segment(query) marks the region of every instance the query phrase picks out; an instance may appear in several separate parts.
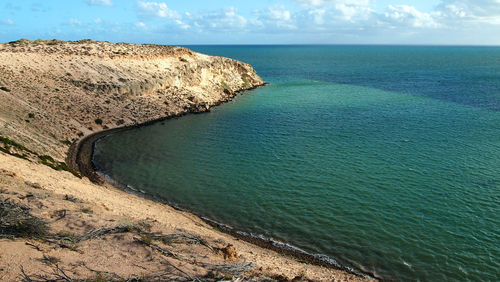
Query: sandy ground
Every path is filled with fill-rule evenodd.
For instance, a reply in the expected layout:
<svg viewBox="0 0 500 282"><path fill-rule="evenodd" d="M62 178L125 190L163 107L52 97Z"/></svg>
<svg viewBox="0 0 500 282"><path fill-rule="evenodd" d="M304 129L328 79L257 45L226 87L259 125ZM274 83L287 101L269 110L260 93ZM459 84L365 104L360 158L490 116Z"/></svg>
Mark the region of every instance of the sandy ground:
<svg viewBox="0 0 500 282"><path fill-rule="evenodd" d="M92 281L115 280L123 281L134 277L147 281L153 280L208 281L225 279L242 281L257 280L289 280L358 281L364 279L343 271L308 264L235 238L211 227L192 214L176 210L169 206L129 194L109 185L97 185L84 178L77 178L63 162L70 148L87 136L106 129L137 125L152 120L193 112L204 111L233 97L237 91L249 89L264 83L250 65L230 59L203 55L184 48L167 46L121 44L87 41L74 42L22 40L7 44L0 44L0 188L0 281L69 281L77 279L88 279Z"/></svg>
<svg viewBox="0 0 500 282"><path fill-rule="evenodd" d="M192 112L204 111L217 104L232 98L236 92L263 84L262 80L250 65L232 59L201 54L181 47L169 46L122 44L89 41L71 42L38 41L33 42L21 41L0 45L0 135L7 137L43 155L48 155L58 160L64 160L70 144L76 142L85 136L106 129L139 124L161 118Z"/></svg>
<svg viewBox="0 0 500 282"><path fill-rule="evenodd" d="M22 276L21 267L27 275L41 274L52 279L63 274L72 278L105 277L114 279L136 277L188 280L198 278L202 280L235 279L313 280L334 281L359 281L363 279L339 270L310 265L280 255L274 252L231 237L214 229L192 214L176 210L171 207L126 193L113 187L95 185L87 180L77 178L68 172L56 171L43 165L0 153L0 199L7 200L29 207L31 214L47 222L48 239L21 238L11 239L0 239L0 280L5 281L21 280ZM115 231L78 242L78 237L119 227L126 227L127 231L119 232ZM60 240L51 238L59 236L66 239ZM167 239L160 238L167 235Z"/></svg>

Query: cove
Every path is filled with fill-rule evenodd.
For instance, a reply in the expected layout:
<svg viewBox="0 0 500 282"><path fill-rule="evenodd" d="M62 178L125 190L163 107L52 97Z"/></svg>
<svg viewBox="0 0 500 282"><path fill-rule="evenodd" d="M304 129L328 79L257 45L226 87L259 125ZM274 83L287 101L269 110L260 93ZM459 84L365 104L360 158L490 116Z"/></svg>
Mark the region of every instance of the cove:
<svg viewBox="0 0 500 282"><path fill-rule="evenodd" d="M256 48L236 46L232 47L204 47L251 63L270 85L239 96L232 102L212 109L210 113L188 116L117 133L100 140L95 147L94 162L98 170L119 182L245 232L278 240L316 254L324 254L344 265L370 272L386 279L405 280L494 280L499 274L499 246L500 154L499 71L500 50L496 49L444 49L427 47L380 47L345 49L335 46L277 46ZM432 61L443 53L452 58Z"/></svg>

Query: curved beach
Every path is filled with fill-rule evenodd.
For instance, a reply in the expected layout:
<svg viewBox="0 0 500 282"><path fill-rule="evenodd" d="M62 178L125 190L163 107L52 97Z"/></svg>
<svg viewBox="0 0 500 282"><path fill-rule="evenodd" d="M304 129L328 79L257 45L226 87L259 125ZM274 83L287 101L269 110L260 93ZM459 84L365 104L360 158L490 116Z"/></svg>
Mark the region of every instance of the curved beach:
<svg viewBox="0 0 500 282"><path fill-rule="evenodd" d="M93 163L93 155L95 146L99 139L104 138L109 135L125 130L129 130L165 120L160 118L159 120L148 122L143 124L120 128L106 130L87 136L80 141L72 145L68 154L67 162L75 166L77 170L94 183L102 185L110 185L117 188L140 197L162 203L169 204L163 200L125 186L120 185L115 181L98 173ZM205 217L201 214L196 214L203 222L235 238L240 239L260 247L274 251L279 254L293 258L301 262L332 269L344 271L353 275L370 279L375 279L372 273L364 273L341 265L325 256L311 254L292 246L274 240L256 236L251 236L250 234L236 230L230 226L215 221ZM193 213L191 211L182 209L178 207L174 207L177 211ZM167 119L178 118L178 116L166 118ZM200 114L198 112L185 114Z"/></svg>
<svg viewBox="0 0 500 282"><path fill-rule="evenodd" d="M0 54L3 60L0 80L2 91L1 101L5 106L0 116L2 143L0 183L2 202L18 206L28 206L30 220L41 220L45 229L37 233L7 234L1 239L0 278L8 280L45 273L54 278L63 275L83 279L99 275L111 280L130 277L189 280L193 278L211 280L244 278L282 280L323 280L356 281L365 279L342 270L334 269L312 256L285 249L226 230L227 234L187 212L176 210L167 205L129 194L103 182L93 169L91 161L93 143L98 139L117 130L123 130L160 120L208 110L212 107L230 99L239 92L261 86L263 82L249 65L230 59L202 55L184 48L152 45L111 44L106 42L63 42L59 41L31 42L23 40L1 45ZM86 176L79 180L78 171Z"/></svg>

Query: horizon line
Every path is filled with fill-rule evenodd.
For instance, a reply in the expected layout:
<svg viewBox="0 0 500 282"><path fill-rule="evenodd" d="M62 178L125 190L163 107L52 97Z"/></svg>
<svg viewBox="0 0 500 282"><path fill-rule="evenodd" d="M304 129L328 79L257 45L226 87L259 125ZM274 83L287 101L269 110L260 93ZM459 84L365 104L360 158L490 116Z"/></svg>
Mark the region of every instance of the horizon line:
<svg viewBox="0 0 500 282"><path fill-rule="evenodd" d="M416 47L500 47L500 44L497 45L493 44L450 44L420 43L155 43L145 42L137 43L118 41L114 42L112 41L93 39L89 39L93 41L102 41L116 44L119 43L129 43L141 45L142 44L162 45L169 46L375 46ZM61 40L62 41L69 41L74 42L84 40L88 40L89 38L73 40ZM17 40L8 41L0 42L0 44L8 44ZM54 40L59 40L61 39L41 39L45 41ZM29 41L36 41L37 39ZM26 38L20 38L19 40Z"/></svg>

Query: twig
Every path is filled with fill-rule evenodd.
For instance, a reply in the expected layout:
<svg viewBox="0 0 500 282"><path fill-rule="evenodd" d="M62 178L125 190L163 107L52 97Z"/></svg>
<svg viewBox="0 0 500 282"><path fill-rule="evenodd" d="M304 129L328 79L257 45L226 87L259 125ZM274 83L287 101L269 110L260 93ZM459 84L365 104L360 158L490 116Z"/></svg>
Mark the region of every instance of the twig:
<svg viewBox="0 0 500 282"><path fill-rule="evenodd" d="M40 251L42 251L39 246L36 245L29 242L25 242L25 244L31 246L37 250Z"/></svg>
<svg viewBox="0 0 500 282"><path fill-rule="evenodd" d="M71 282L74 280L68 276L58 265L59 264L55 264L56 269L63 274L63 279L64 277L66 281Z"/></svg>
<svg viewBox="0 0 500 282"><path fill-rule="evenodd" d="M147 242L147 241L141 238L138 238L134 237L134 241L135 241L148 246L156 250L164 255L172 257L179 259L179 257L175 254L174 253L155 244L151 242Z"/></svg>
<svg viewBox="0 0 500 282"><path fill-rule="evenodd" d="M141 238L138 238L134 237L135 241L148 246L164 255L164 256L171 257L178 259L181 259L177 255L166 249L162 248L159 246L151 242L148 242ZM185 275L190 279L198 280L196 279L198 278L193 278L188 274L176 266L166 259L165 258L165 262L172 267L181 273Z"/></svg>
<svg viewBox="0 0 500 282"><path fill-rule="evenodd" d="M21 272L23 276L23 279L28 282L32 282L33 280L26 274L24 270L23 265L21 265L20 268Z"/></svg>
<svg viewBox="0 0 500 282"><path fill-rule="evenodd" d="M133 227L126 225L117 225L119 226L112 227L108 227L97 229L95 229L77 238L75 241L78 242L100 237L109 234L127 233L135 229L135 227Z"/></svg>
<svg viewBox="0 0 500 282"><path fill-rule="evenodd" d="M160 240L166 243L167 242L172 241L176 239L185 239L185 241L188 241L206 246L208 248L212 251L214 251L214 248L207 243L206 241L199 237L191 234L176 233L174 234L162 235L153 233L143 232L139 232L138 235L143 235L155 240Z"/></svg>
<svg viewBox="0 0 500 282"><path fill-rule="evenodd" d="M115 273L112 272L102 271L92 269L89 267L84 263L82 265L90 271L98 274L104 273L105 274L113 276L117 278L122 281L126 280L125 279L119 275Z"/></svg>
<svg viewBox="0 0 500 282"><path fill-rule="evenodd" d="M58 221L64 218L65 216L66 218L67 210L63 209L61 210L56 211L56 212L58 216L58 218L54 221Z"/></svg>
<svg viewBox="0 0 500 282"><path fill-rule="evenodd" d="M242 263L232 264L222 264L218 265L214 264L200 263L200 265L205 267L209 267L213 270L216 270L221 272L228 273L234 276L238 276L242 274L243 273L247 272L253 268L253 263L251 262L247 263L243 262Z"/></svg>
<svg viewBox="0 0 500 282"><path fill-rule="evenodd" d="M73 282L74 280L66 274L62 268L61 268L56 264L54 264L55 268L52 274L48 274L56 278L51 278L47 276L39 275L37 274L29 275L25 272L23 267L22 265L20 266L21 274L23 275L23 279L28 282L55 282L60 281ZM36 278L38 280L33 280Z"/></svg>

